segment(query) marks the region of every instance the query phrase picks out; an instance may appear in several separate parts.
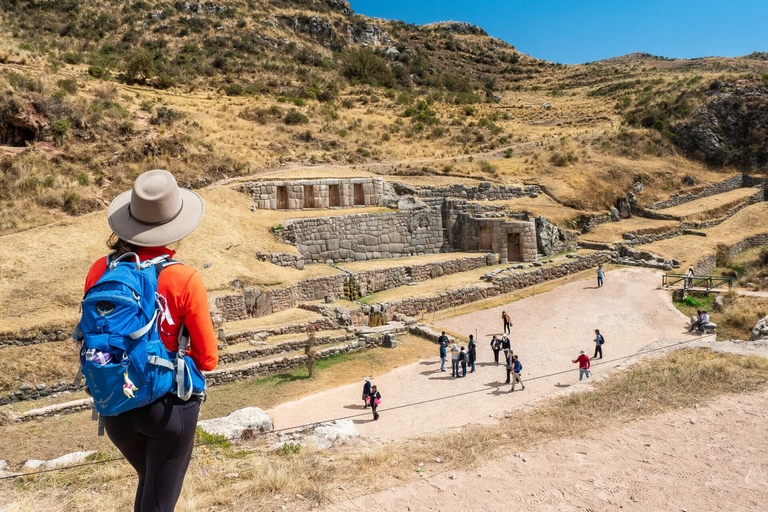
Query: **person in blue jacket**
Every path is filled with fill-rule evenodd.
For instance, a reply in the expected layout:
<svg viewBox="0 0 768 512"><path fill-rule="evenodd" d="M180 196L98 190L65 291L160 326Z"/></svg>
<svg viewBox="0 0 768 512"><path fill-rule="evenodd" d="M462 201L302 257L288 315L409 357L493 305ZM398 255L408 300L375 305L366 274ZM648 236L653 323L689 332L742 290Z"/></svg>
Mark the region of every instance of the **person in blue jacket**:
<svg viewBox="0 0 768 512"><path fill-rule="evenodd" d="M441 360L441 372L446 372L445 365L447 357L447 350L449 339L443 331L442 334L438 339L440 347L439 351Z"/></svg>
<svg viewBox="0 0 768 512"><path fill-rule="evenodd" d="M368 399L371 389L370 377L365 377L365 382L363 390L362 398L364 402L364 408L367 408L369 406Z"/></svg>
<svg viewBox="0 0 768 512"><path fill-rule="evenodd" d="M516 384L518 381L522 386L522 390L524 390L525 386L521 378L522 365L519 360L518 355L512 355L512 387L510 392L514 392Z"/></svg>

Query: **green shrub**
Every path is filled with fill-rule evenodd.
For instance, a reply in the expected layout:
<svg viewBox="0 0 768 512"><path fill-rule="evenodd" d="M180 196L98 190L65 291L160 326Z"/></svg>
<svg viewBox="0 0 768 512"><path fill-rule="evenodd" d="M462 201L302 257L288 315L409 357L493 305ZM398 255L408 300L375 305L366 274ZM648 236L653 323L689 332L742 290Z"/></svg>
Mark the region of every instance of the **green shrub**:
<svg viewBox="0 0 768 512"><path fill-rule="evenodd" d="M119 133L125 135L129 135L133 133L134 131L134 123L130 121L123 121L125 122L121 123L118 129Z"/></svg>
<svg viewBox="0 0 768 512"><path fill-rule="evenodd" d="M228 85L224 87L224 91L227 96L241 96L245 94L245 88L241 84L233 83Z"/></svg>
<svg viewBox="0 0 768 512"><path fill-rule="evenodd" d="M309 122L309 120L307 116L295 109L293 109L286 114L283 120L286 125L294 125L305 124Z"/></svg>
<svg viewBox="0 0 768 512"><path fill-rule="evenodd" d="M354 84L365 84L390 88L396 87L396 79L387 61L383 58L378 56L369 48L353 48L342 60L342 74Z"/></svg>
<svg viewBox="0 0 768 512"><path fill-rule="evenodd" d="M80 203L80 196L76 193L70 192L66 194L62 207L65 211L71 214L77 214Z"/></svg>
<svg viewBox="0 0 768 512"><path fill-rule="evenodd" d="M75 65L76 64L80 64L84 62L84 57L82 53L70 52L62 54L62 58L66 63Z"/></svg>
<svg viewBox="0 0 768 512"><path fill-rule="evenodd" d="M88 175L84 173L82 173L78 175L77 179L80 186L86 186L90 184L90 180Z"/></svg>
<svg viewBox="0 0 768 512"><path fill-rule="evenodd" d="M70 94L75 94L78 89L78 85L76 80L68 79L62 79L57 81L57 86L62 90Z"/></svg>
<svg viewBox="0 0 768 512"><path fill-rule="evenodd" d="M566 153L556 152L550 157L550 162L556 166L560 167L564 167L578 161L578 157L572 152L570 151Z"/></svg>
<svg viewBox="0 0 768 512"><path fill-rule="evenodd" d="M93 77L98 79L107 80L111 79L111 72L106 68L99 66L94 65L88 68L88 74Z"/></svg>
<svg viewBox="0 0 768 512"><path fill-rule="evenodd" d="M159 106L155 114L150 120L150 124L155 125L170 125L180 119L184 117L184 114L173 109L165 106Z"/></svg>
<svg viewBox="0 0 768 512"><path fill-rule="evenodd" d="M54 122L51 126L52 131L55 135L60 137L64 135L68 132L70 126L68 121L64 119L61 119Z"/></svg>

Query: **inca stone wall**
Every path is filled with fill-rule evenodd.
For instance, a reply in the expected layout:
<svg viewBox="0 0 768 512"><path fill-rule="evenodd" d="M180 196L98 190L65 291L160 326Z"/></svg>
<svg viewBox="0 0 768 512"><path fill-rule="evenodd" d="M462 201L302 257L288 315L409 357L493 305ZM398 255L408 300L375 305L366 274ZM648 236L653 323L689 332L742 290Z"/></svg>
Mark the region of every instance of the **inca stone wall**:
<svg viewBox="0 0 768 512"><path fill-rule="evenodd" d="M20 333L10 332L0 334L0 348L8 346L25 346L58 341L63 341L69 339L74 328L74 325L65 325L58 328L52 328L46 331Z"/></svg>
<svg viewBox="0 0 768 512"><path fill-rule="evenodd" d="M353 275L362 295L368 295L379 291L469 270L497 264L499 259L497 254L485 254L476 256L461 258L439 262L375 269L358 273L349 271L335 275L303 280L289 287L267 290L256 289L247 287L241 288L238 293L216 297L212 300L214 309L214 317L217 322L227 322L262 316L294 307L302 303L322 299L328 296L340 297L344 295L344 282Z"/></svg>
<svg viewBox="0 0 768 512"><path fill-rule="evenodd" d="M533 185L514 187L510 187L502 185L494 186L489 182L485 181L474 187L467 187L464 185L458 184L447 187L417 187L416 194L420 197L432 198L436 197L445 198L453 198L483 201L502 200L506 200L529 196L535 197L540 193L540 189L537 185Z"/></svg>
<svg viewBox="0 0 768 512"><path fill-rule="evenodd" d="M432 312L459 306L493 297L562 277L595 267L610 260L613 252L609 251L601 251L578 257L561 264L524 271L506 275L496 278L491 285L478 285L447 291L435 297L403 299L398 301L360 308L360 316L366 314L365 308L370 312L377 308L386 315L387 320L391 320L395 315L400 314L412 317L418 316L423 311Z"/></svg>
<svg viewBox="0 0 768 512"><path fill-rule="evenodd" d="M442 220L440 210L425 207L402 212L371 214L357 214L334 217L289 220L284 225L283 238L296 246L306 262L345 262L387 258L415 256L440 252L443 244Z"/></svg>
<svg viewBox="0 0 768 512"><path fill-rule="evenodd" d="M721 182L706 186L702 191L697 194L688 193L674 196L666 200L644 206L649 210L658 210L673 207L706 197L719 194L747 186L752 183L752 179L741 174L739 174Z"/></svg>
<svg viewBox="0 0 768 512"><path fill-rule="evenodd" d="M377 269L358 273L355 276L361 295L368 295L380 291L394 288L412 283L420 282L474 269L498 263L498 256L494 254L487 254L478 256L462 258L448 261Z"/></svg>
<svg viewBox="0 0 768 512"><path fill-rule="evenodd" d="M336 207L345 208L356 206L378 206L384 193L384 181L380 178L354 178L347 179L298 180L290 181L264 181L246 182L241 186L252 196L254 209L287 209L287 210Z"/></svg>
<svg viewBox="0 0 768 512"><path fill-rule="evenodd" d="M267 253L259 251L256 255L257 260L269 262L276 265L286 267L292 267L300 270L304 270L304 260L302 256L294 254L281 252Z"/></svg>

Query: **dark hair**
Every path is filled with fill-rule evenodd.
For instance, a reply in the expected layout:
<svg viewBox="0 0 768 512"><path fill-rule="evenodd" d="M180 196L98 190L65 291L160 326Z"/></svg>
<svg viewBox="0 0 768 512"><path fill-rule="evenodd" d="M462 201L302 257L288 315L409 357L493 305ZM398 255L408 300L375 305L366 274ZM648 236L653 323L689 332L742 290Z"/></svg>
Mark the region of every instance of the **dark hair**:
<svg viewBox="0 0 768 512"><path fill-rule="evenodd" d="M134 252L138 251L138 246L130 243L122 239L116 234L112 233L107 241L107 245L111 252L112 256L120 256L127 253Z"/></svg>

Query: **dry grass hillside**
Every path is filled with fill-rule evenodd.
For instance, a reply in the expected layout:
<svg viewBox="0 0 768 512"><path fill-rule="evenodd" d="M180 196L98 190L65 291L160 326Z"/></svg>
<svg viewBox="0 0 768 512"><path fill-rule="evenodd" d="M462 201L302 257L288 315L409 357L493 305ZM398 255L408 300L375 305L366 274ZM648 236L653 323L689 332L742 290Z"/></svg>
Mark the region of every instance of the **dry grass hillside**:
<svg viewBox="0 0 768 512"><path fill-rule="evenodd" d="M573 67L536 60L469 24L451 23L420 26L359 16L342 0L224 0L204 4L61 0L39 3L2 0L0 9L0 127L0 234L14 232L101 209L141 171L160 167L172 170L183 184L196 188L227 177L263 174L282 163L363 170L398 176L474 177L503 183L538 182L563 203L578 209L603 209L638 181L647 186L642 200L652 200L682 189L682 176L691 175L701 184L720 180L720 172L733 173L741 159L712 168L677 155L697 156L679 145L673 130L712 98L710 91L760 86L768 69L768 62L752 56L732 59L671 60L640 54Z"/></svg>

